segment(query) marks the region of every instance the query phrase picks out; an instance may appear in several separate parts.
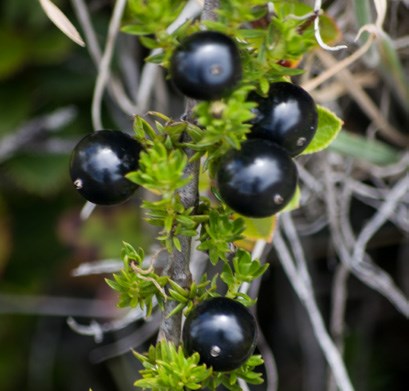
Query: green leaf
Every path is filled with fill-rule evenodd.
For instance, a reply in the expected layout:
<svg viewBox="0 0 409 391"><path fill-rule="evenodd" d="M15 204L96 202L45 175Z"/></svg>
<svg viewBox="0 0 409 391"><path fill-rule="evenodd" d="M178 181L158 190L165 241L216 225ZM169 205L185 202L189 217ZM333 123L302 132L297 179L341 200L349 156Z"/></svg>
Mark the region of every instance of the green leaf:
<svg viewBox="0 0 409 391"><path fill-rule="evenodd" d="M154 39L147 37L142 36L139 38L142 44L146 47L150 49L154 49L158 47L158 42Z"/></svg>
<svg viewBox="0 0 409 391"><path fill-rule="evenodd" d="M180 241L178 237L173 237L173 244L176 250L180 252L182 251L182 247Z"/></svg>
<svg viewBox="0 0 409 391"><path fill-rule="evenodd" d="M318 120L318 124L315 136L307 148L303 152L302 154L310 154L318 152L326 149L337 136L342 128L343 122L342 120L329 110L317 104Z"/></svg>
<svg viewBox="0 0 409 391"><path fill-rule="evenodd" d="M247 95L254 87L244 86L237 89L228 97L222 101L201 101L195 108L195 114L198 124L205 128L205 131L200 133L201 138L188 145L194 150L207 152L209 162L215 161L232 148L239 149L241 143L250 129L250 124L247 122L255 116L252 110L256 104L247 100Z"/></svg>
<svg viewBox="0 0 409 391"><path fill-rule="evenodd" d="M130 244L124 243L122 251L123 267L119 272L113 274L113 280L106 280L107 284L113 289L119 293L119 307L134 307L138 306L143 309L146 309L147 316L150 316L153 306L153 298L155 297L160 307L167 298L163 288L167 284L170 279L166 276L160 276L156 274L152 266L148 268L143 267L143 261L144 253L142 249L135 250Z"/></svg>
<svg viewBox="0 0 409 391"><path fill-rule="evenodd" d="M139 35L143 36L144 35L148 35L152 33L146 29L143 25L125 25L127 26L123 26L121 29L122 32L125 33L132 35Z"/></svg>
<svg viewBox="0 0 409 391"><path fill-rule="evenodd" d="M330 150L336 152L345 156L349 156L361 160L377 165L385 165L397 163L401 157L401 153L394 148L378 140L371 140L359 135L343 130L329 147Z"/></svg>
<svg viewBox="0 0 409 391"><path fill-rule="evenodd" d="M164 60L165 56L165 54L163 53L157 53L159 54L154 54L149 56L144 60L147 62L149 62L155 64L162 64Z"/></svg>
<svg viewBox="0 0 409 391"><path fill-rule="evenodd" d="M297 185L295 193L290 201L286 206L281 212L281 213L285 212L289 212L293 210L298 209L300 205L301 194L300 187Z"/></svg>
<svg viewBox="0 0 409 391"><path fill-rule="evenodd" d="M186 389L202 389L212 374L212 369L199 364L200 357L198 353L194 353L193 355L186 357L181 346L177 348L173 344L166 341L161 341L155 346L151 346L147 354L142 355L136 352L135 355L141 362L144 368L140 373L143 379L137 380L134 384L136 387L152 389L158 391L172 390L177 391L182 391Z"/></svg>
<svg viewBox="0 0 409 391"><path fill-rule="evenodd" d="M243 217L245 224L246 228L244 232L243 231L243 236L247 239L257 240L261 239L267 242L271 242L276 223L276 215L265 218L257 218L259 219Z"/></svg>
<svg viewBox="0 0 409 391"><path fill-rule="evenodd" d="M201 251L208 251L210 260L214 265L221 259L227 262L227 256L232 250L230 243L234 242L241 239L244 228L244 220L240 218L233 219L230 212L227 212L219 209L209 210L209 220L202 225L202 230L199 239L201 243L197 248Z"/></svg>

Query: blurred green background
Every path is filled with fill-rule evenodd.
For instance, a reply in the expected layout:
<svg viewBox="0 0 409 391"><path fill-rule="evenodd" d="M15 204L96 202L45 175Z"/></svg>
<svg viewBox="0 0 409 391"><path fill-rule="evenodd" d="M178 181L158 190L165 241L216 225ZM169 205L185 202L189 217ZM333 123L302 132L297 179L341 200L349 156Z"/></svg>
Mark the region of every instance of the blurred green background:
<svg viewBox="0 0 409 391"><path fill-rule="evenodd" d="M115 381L106 365L92 365L89 360L89 352L96 346L91 338L78 335L67 327L66 320L70 312L79 313L94 312L95 319L106 320L115 315L116 299L101 277L73 278L70 272L81 263L108 258L118 259L123 239L141 246L149 242L141 234L139 213L139 196L117 208L98 208L87 222L80 221L79 214L85 202L73 189L68 173L69 153L78 139L92 130L90 108L96 73L87 51L71 42L48 20L37 1L15 0L1 2L0 9L0 391L29 390L45 390L116 389L122 380ZM106 31L111 9L109 2L95 2L93 23L103 38ZM75 20L69 1L56 2L71 20ZM92 309L99 300L104 303L101 310ZM77 321L88 323L89 317L76 316ZM107 124L116 127L107 114ZM132 384L131 375L124 389Z"/></svg>

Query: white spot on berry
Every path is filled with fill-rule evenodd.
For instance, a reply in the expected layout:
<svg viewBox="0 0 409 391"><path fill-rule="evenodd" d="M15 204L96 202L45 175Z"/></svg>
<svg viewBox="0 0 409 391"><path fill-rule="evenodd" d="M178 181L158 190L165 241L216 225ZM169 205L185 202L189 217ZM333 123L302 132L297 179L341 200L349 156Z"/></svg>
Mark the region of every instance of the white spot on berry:
<svg viewBox="0 0 409 391"><path fill-rule="evenodd" d="M83 183L81 179L76 179L73 183L76 189L79 190L83 187Z"/></svg>
<svg viewBox="0 0 409 391"><path fill-rule="evenodd" d="M276 194L274 197L274 203L279 205L283 203L284 201L283 197L279 194Z"/></svg>
<svg viewBox="0 0 409 391"><path fill-rule="evenodd" d="M219 347L215 345L216 346L212 346L210 351L210 355L213 357L218 357L220 355L221 351L220 347Z"/></svg>
<svg viewBox="0 0 409 391"><path fill-rule="evenodd" d="M218 75L222 73L222 67L219 65L215 64L210 67L210 73L213 75Z"/></svg>
<svg viewBox="0 0 409 391"><path fill-rule="evenodd" d="M305 137L300 137L297 141L297 146L301 147L305 145L306 141L307 141Z"/></svg>

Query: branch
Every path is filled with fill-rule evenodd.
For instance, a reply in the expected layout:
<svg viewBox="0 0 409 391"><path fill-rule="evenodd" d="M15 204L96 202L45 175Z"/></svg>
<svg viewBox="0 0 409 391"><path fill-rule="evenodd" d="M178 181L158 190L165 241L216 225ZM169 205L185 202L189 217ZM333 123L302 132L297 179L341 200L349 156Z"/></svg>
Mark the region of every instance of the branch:
<svg viewBox="0 0 409 391"><path fill-rule="evenodd" d="M129 335L126 336L112 343L94 349L90 354L90 360L94 363L99 363L108 359L128 353L131 349L135 349L143 344L157 333L161 317L160 315L160 311L155 311L150 318L145 321L142 325Z"/></svg>
<svg viewBox="0 0 409 391"><path fill-rule="evenodd" d="M304 256L297 260L299 265L301 264L302 270L298 270L293 257L280 233L280 229L277 229L275 234L273 243L276 249L278 257L289 280L306 310L311 322L315 336L334 375L338 388L342 391L353 391L353 387L346 370L345 365L337 348L327 332L323 319L316 302L310 282L310 278L304 260ZM288 238L292 242L293 238Z"/></svg>
<svg viewBox="0 0 409 391"><path fill-rule="evenodd" d="M115 42L118 34L121 20L127 1L125 0L117 0L114 9L112 17L109 25L107 41L104 52L99 65L99 70L94 92L92 103L92 119L94 130L98 130L103 129L103 126L101 116L101 105L104 91L108 81L109 80L110 66L114 49Z"/></svg>
<svg viewBox="0 0 409 391"><path fill-rule="evenodd" d="M86 5L84 0L71 0L79 22L83 30L87 44L87 47L91 58L97 68L98 68L102 58L101 48L100 48L96 33L94 28ZM112 97L114 102L116 102L123 112L129 115L133 115L137 111L136 104L130 100L126 94L122 85L116 77L110 76L108 83L108 90Z"/></svg>
<svg viewBox="0 0 409 391"><path fill-rule="evenodd" d="M60 108L49 114L43 115L30 120L12 133L3 137L0 141L0 163L8 159L18 150L27 145L31 145L32 141L38 138L39 135L48 132L48 133L59 130L64 126L73 121L77 114L77 110L71 106Z"/></svg>
<svg viewBox="0 0 409 391"><path fill-rule="evenodd" d="M122 330L129 325L134 324L139 320L146 319L146 311L139 308L134 308L127 313L123 316L118 319L106 322L98 322L92 319L89 324L85 325L77 322L72 315L67 318L67 323L70 328L78 334L93 337L95 342L98 343L102 342L104 338L104 334L114 332L112 331Z"/></svg>
<svg viewBox="0 0 409 391"><path fill-rule="evenodd" d="M334 278L332 290L332 300L331 311L330 328L332 336L337 347L341 354L344 352L344 345L343 341L344 337L345 321L344 321L347 298L348 294L347 285L349 274L349 272L345 265L341 263L337 267ZM328 377L328 391L336 391L337 389L335 380L331 371Z"/></svg>
<svg viewBox="0 0 409 391"><path fill-rule="evenodd" d="M121 82L117 77L108 74L108 78L105 83L113 99L124 113L131 116L145 113L148 108L148 103L156 83L160 68L157 64L147 63L144 66L140 76L140 83L137 90L136 103L131 100L127 95ZM84 33L90 55L97 68L100 68L100 64L102 60L102 55L95 30L92 25L88 10L84 0L71 0ZM175 21L168 27L167 32L170 34L183 24L188 19L195 17L203 9L197 0L190 0ZM94 113L98 118L98 112ZM150 54L154 54L154 50ZM99 109L95 108L96 112Z"/></svg>
<svg viewBox="0 0 409 391"><path fill-rule="evenodd" d="M102 300L61 297L40 295L24 295L0 294L0 314L27 314L40 315L61 316L65 317L70 316L106 318L112 318L123 312L115 308L107 306L106 301Z"/></svg>
<svg viewBox="0 0 409 391"><path fill-rule="evenodd" d="M396 285L390 275L381 268L372 262L365 250L366 245L368 241L377 230L388 220L390 215L396 207L397 203L405 194L409 185L409 178L406 174L393 188L383 204L364 228L358 236L358 240L356 240L349 234L348 241L343 232L341 220L345 216L346 211L341 215L339 208L340 201L337 197L339 190L335 191L334 172L328 159L324 166L325 172L326 191L325 192L332 239L337 253L340 259L354 275L368 286L377 291L390 301L405 317L409 318L409 300Z"/></svg>
<svg viewBox="0 0 409 391"><path fill-rule="evenodd" d="M192 278L189 268L192 241L190 237L180 236L178 238L181 245L181 251L174 249L170 255L168 265L164 272L168 276L182 287L185 288L190 286ZM178 313L168 318L168 314L177 306L176 302L170 300L165 303L164 319L160 327L158 339L165 339L172 342L177 346L180 342L181 336L182 314ZM200 165L199 161L189 162L185 170L185 175L194 178L187 185L179 190L178 194L185 208L196 207L198 203L198 184ZM204 2L202 20L216 20L217 16L214 11L219 5L219 0L208 0ZM193 109L197 102L189 98L186 103L185 117L187 121L193 121ZM194 155L194 151L185 148L185 152L188 158ZM185 133L184 138L188 137Z"/></svg>
<svg viewBox="0 0 409 391"><path fill-rule="evenodd" d="M366 224L358 236L353 254L353 259L358 263L364 256L364 250L368 242L373 236L388 219L393 212L401 198L406 195L409 189L409 175L405 175L394 187L389 193L385 201L375 214Z"/></svg>

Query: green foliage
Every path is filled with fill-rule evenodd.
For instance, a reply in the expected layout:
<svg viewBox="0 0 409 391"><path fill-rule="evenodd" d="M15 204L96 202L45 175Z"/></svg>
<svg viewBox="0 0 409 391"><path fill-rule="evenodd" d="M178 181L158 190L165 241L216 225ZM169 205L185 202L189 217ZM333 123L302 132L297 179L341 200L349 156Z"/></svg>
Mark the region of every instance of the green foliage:
<svg viewBox="0 0 409 391"><path fill-rule="evenodd" d="M250 124L247 122L255 116L251 110L256 107L255 103L247 101L248 92L253 88L245 86L234 91L229 97L222 101L205 101L198 103L195 109L195 114L198 123L204 130L199 134L194 128L190 135L194 142L185 144L190 148L201 153L207 153L209 162L213 162L232 148L239 149L241 142L245 141L246 135L250 129Z"/></svg>
<svg viewBox="0 0 409 391"><path fill-rule="evenodd" d="M123 31L138 36L142 44L153 52L146 60L169 68L169 60L176 47L184 38L203 27L225 33L236 41L242 56L243 80L230 95L217 101L204 101L197 103L192 113L195 124L183 121L174 121L160 113L149 113L149 117L136 116L134 122L135 137L144 147L137 171L127 174L129 179L154 194L153 199L145 200L142 205L148 222L160 228L158 239L170 253L175 250L182 251L179 237L195 237L199 231L197 250L207 253L212 264L223 262L222 272L209 281L205 274L198 283L194 282L185 288L169 278L158 276L152 268L142 267L143 253L125 244L124 255L124 270L116 274L109 284L120 293L120 305L138 305L151 311L155 298L161 307L166 299L176 302L168 318L182 312L186 315L197 303L217 295L216 284L221 281L227 288L226 296L237 300L247 306L254 304L254 300L240 290L241 286L263 276L268 266L252 258L250 252L238 247L249 238L270 241L276 222L275 216L264 219L246 219L239 217L219 202L217 191L212 191L212 180L219 158L232 149L240 149L250 129L256 103L249 100L248 95L253 89L262 95L268 94L270 83L303 73L296 66L304 54L316 46L313 23L317 16L310 7L295 1L273 1L274 12L269 12L266 1L221 0L217 21L187 22L171 34L166 29L175 19L185 2L130 0L128 13ZM136 381L134 386L155 390L216 389L220 384L232 391L240 390L238 378L255 385L262 383L262 375L253 370L263 362L260 356L252 356L243 366L232 372L215 372L201 364L198 353L186 358L182 349L162 340L145 355L134 353L143 364L142 379ZM342 123L335 115L322 107L318 107L319 123L316 136L305 153L312 153L326 148L340 131ZM193 184L190 168L199 161L202 165L202 177L207 177L205 193L216 197L216 201L204 196L195 207L185 208L179 191ZM334 40L338 34L336 27L326 16L320 16L323 39ZM286 210L298 208L300 196L299 188Z"/></svg>
<svg viewBox="0 0 409 391"><path fill-rule="evenodd" d="M242 234L245 228L243 219L241 218L234 219L230 213L220 208L209 211L209 220L202 224L200 238L200 243L197 248L201 251L207 251L211 262L214 265L220 260L227 262L229 254L233 251L231 243L232 243L243 238Z"/></svg>
<svg viewBox="0 0 409 391"><path fill-rule="evenodd" d="M106 279L107 284L113 289L119 293L119 298L118 307L134 307L139 306L144 309L146 307L147 317L151 314L155 300L163 309L163 303L168 299L163 288L169 280L167 276L160 276L156 274L152 265L147 268L143 265L144 257L144 253L142 249L135 250L129 243L123 243L122 257L124 266L121 271L113 275L113 280Z"/></svg>
<svg viewBox="0 0 409 391"><path fill-rule="evenodd" d="M265 0L256 0L245 2L239 0L220 1L220 7L217 11L218 18L218 22L206 22L206 24L209 28L220 27L217 23L221 25L228 25L232 33L234 34L238 28L246 23L256 21L265 16L267 9Z"/></svg>
<svg viewBox="0 0 409 391"><path fill-rule="evenodd" d="M167 117L159 113L150 113L166 122L165 124L155 121L155 129L145 120L139 116L135 117L134 130L137 138L147 149L141 153L138 170L127 175L128 179L142 186L159 197L156 201L143 201L143 207L146 211L147 221L153 225L164 228L157 238L164 243L170 253L174 247L180 251L180 244L177 236L182 235L190 237L195 236L198 225L208 217L204 216L192 216L193 208L185 208L177 191L188 184L192 180L192 176L186 176L185 172L188 161L188 157L182 148L178 148L182 133L196 127L185 122L173 122Z"/></svg>
<svg viewBox="0 0 409 391"><path fill-rule="evenodd" d="M240 48L243 66L243 85L255 87L261 92L266 93L269 83L302 73L302 70L294 68L304 54L317 45L314 34L313 23L316 16L312 8L300 2L294 1L274 1L274 13L269 15L266 2L261 0L254 0L250 2L245 2L238 0L226 0L220 2L220 7L217 11L219 17L218 21L205 21L201 24L208 29L224 33L235 39ZM160 49L145 60L156 63L168 68L170 58L175 48L182 39L200 28L198 23L185 23L171 34L166 33L166 28L176 16L178 8L173 0L167 0L163 2L136 0L130 0L129 4L130 12L129 23L122 30L127 33L139 35L142 44L151 50ZM338 30L332 20L325 15L320 15L321 34L324 39L330 42L336 40L338 36ZM238 130L239 142L242 132ZM185 4L178 2L179 7ZM148 33L155 37L147 37ZM245 109L242 104L240 110Z"/></svg>
<svg viewBox="0 0 409 391"><path fill-rule="evenodd" d="M268 268L268 264L263 265L257 260L252 260L251 255L249 252L242 249L238 249L232 260L232 265L225 263L220 277L226 285L228 289L226 296L232 298L236 298L247 306L249 306L255 303L246 295L239 292L240 286L245 282L250 283L254 280L262 276Z"/></svg>
<svg viewBox="0 0 409 391"><path fill-rule="evenodd" d="M155 346L151 346L146 356L135 352L134 354L141 362L144 367L140 372L142 376L142 380L137 380L134 385L143 389L147 388L156 391L166 391L173 390L177 391L201 389L201 384L212 375L212 370L203 365L199 365L200 358L198 352L189 357L185 357L182 347L177 348L172 344L166 341L161 341Z"/></svg>
<svg viewBox="0 0 409 391"><path fill-rule="evenodd" d="M159 49L146 58L145 61L161 65L167 68L169 65L169 60L175 47L179 44L180 38L198 30L198 25L193 25L188 21L178 28L171 34L167 33L167 29L179 14L185 5L187 1L170 0L156 1L134 0L128 0L128 14L123 27L122 32L138 36L142 45L151 50Z"/></svg>
<svg viewBox="0 0 409 391"><path fill-rule="evenodd" d="M262 239L266 241L270 241L275 227L276 219L275 215L264 218L252 218L244 217L245 225L246 228L243 234L243 236L247 239L255 240Z"/></svg>
<svg viewBox="0 0 409 391"><path fill-rule="evenodd" d="M155 143L147 152L142 152L139 161L139 170L128 174L128 179L138 184L143 186L154 193L159 194L166 198L173 196L176 190L186 185L193 178L184 176L184 171L188 161L186 154L182 150L178 149L168 150L163 143Z"/></svg>
<svg viewBox="0 0 409 391"><path fill-rule="evenodd" d="M179 303L175 308L168 316L169 317L183 310L184 314L188 314L192 309L194 305L209 298L218 295L215 293L216 289L216 285L218 277L216 274L212 280L213 281L209 281L206 274L204 274L199 284L193 281L188 290L181 287L175 281L169 280L170 287L168 291L170 298Z"/></svg>
<svg viewBox="0 0 409 391"><path fill-rule="evenodd" d="M277 17L287 23L289 29L291 28L295 30L304 37L304 42L300 43L300 48L304 49L303 53L299 48L298 50L302 55L313 47L317 46L314 36L313 22L314 22L316 16L312 7L297 0L273 0ZM320 32L323 40L329 43L333 42L339 38L339 29L331 18L324 13L320 13Z"/></svg>
<svg viewBox="0 0 409 391"><path fill-rule="evenodd" d="M215 391L217 386L222 385L226 388L231 391L241 391L242 389L238 382L239 377L249 384L262 384L263 382L262 374L254 371L255 368L263 364L264 361L260 355L253 355L248 359L246 363L236 370L229 372L217 372L215 377L211 378L207 385L210 390Z"/></svg>
<svg viewBox="0 0 409 391"><path fill-rule="evenodd" d="M187 1L173 0L150 1L142 0L128 0L127 25L122 28L124 32L137 35L147 35L154 34L165 31L168 27L180 13Z"/></svg>
<svg viewBox="0 0 409 391"><path fill-rule="evenodd" d="M243 84L248 84L256 87L260 93L267 92L269 84L284 78L301 74L302 70L294 68L304 54L317 45L314 34L313 22L316 17L312 8L298 1L274 1L274 13L268 15L266 1L255 1L243 3L239 0L222 1L218 13L219 21L205 21L204 25L209 29L216 30L236 38L241 51L243 66ZM321 34L323 38L329 42L336 40L338 36L338 30L332 20L325 15L320 15Z"/></svg>
<svg viewBox="0 0 409 391"><path fill-rule="evenodd" d="M140 373L142 377L134 383L135 386L144 389L151 389L154 391L171 391L197 390L207 388L210 390L216 390L217 386L223 384L228 390L235 391L242 390L238 383L238 379L241 378L251 384L262 384L261 374L254 372L255 368L263 364L261 356L255 355L249 358L247 362L237 370L226 372L213 372L212 368L208 368L204 365L199 364L200 358L198 353L194 353L192 356L186 357L181 346L177 348L172 344L166 341L161 341L155 346L151 346L146 354L141 354L134 351L134 354L141 362L144 368Z"/></svg>

